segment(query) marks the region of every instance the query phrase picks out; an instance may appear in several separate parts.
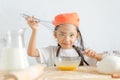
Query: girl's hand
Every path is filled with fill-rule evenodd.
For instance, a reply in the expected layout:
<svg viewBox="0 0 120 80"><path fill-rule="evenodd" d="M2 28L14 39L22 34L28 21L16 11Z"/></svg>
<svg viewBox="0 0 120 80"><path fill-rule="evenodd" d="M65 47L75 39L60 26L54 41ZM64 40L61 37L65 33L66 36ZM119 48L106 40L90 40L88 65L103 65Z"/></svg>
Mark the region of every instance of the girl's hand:
<svg viewBox="0 0 120 80"><path fill-rule="evenodd" d="M90 49L86 49L84 52L85 55L92 58L96 58L96 52L94 50Z"/></svg>
<svg viewBox="0 0 120 80"><path fill-rule="evenodd" d="M38 23L40 23L36 21L34 17L35 16L28 16L26 19L28 24L31 28L33 31L39 30L38 29Z"/></svg>

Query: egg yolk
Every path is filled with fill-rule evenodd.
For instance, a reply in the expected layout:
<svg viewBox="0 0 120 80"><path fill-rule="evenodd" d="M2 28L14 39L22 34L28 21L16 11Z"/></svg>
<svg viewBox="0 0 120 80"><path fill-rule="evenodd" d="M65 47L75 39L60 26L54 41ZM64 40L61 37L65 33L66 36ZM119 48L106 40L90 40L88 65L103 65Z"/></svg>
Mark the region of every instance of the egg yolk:
<svg viewBox="0 0 120 80"><path fill-rule="evenodd" d="M58 69L66 71L73 70L77 69L77 66L56 66Z"/></svg>

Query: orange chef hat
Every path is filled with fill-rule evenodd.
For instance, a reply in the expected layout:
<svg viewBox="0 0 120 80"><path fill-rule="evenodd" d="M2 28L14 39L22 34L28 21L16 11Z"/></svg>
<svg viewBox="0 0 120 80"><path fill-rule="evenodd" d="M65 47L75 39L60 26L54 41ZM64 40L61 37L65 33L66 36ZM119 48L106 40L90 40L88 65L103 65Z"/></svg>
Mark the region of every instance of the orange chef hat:
<svg viewBox="0 0 120 80"><path fill-rule="evenodd" d="M79 22L80 20L78 14L74 12L75 13L68 13L60 14L56 16L55 17L53 21L53 25L58 26L56 25L65 24L72 24L78 27L79 27Z"/></svg>

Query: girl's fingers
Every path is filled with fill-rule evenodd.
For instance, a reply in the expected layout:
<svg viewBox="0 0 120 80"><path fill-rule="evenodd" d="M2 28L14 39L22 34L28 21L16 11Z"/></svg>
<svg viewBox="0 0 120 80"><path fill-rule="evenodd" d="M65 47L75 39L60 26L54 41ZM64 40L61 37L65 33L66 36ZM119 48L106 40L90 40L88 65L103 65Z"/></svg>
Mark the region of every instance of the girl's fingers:
<svg viewBox="0 0 120 80"><path fill-rule="evenodd" d="M86 49L85 52L86 53L88 54L91 53L91 49Z"/></svg>
<svg viewBox="0 0 120 80"><path fill-rule="evenodd" d="M32 17L27 17L26 19L29 25L32 26L33 24L33 26L38 24L38 22L34 19L33 15Z"/></svg>
<svg viewBox="0 0 120 80"><path fill-rule="evenodd" d="M86 52L84 53L90 57L95 57L96 53L94 50L90 49L86 49L85 51Z"/></svg>
<svg viewBox="0 0 120 80"><path fill-rule="evenodd" d="M86 48L85 53L89 53L89 49L87 49Z"/></svg>
<svg viewBox="0 0 120 80"><path fill-rule="evenodd" d="M30 16L26 17L27 22L28 21L31 21L33 19L31 18L33 17Z"/></svg>
<svg viewBox="0 0 120 80"><path fill-rule="evenodd" d="M92 57L95 57L96 56L96 52L93 52L92 55Z"/></svg>
<svg viewBox="0 0 120 80"><path fill-rule="evenodd" d="M26 17L27 22L32 23L38 23L38 22L35 18L34 16L30 16Z"/></svg>

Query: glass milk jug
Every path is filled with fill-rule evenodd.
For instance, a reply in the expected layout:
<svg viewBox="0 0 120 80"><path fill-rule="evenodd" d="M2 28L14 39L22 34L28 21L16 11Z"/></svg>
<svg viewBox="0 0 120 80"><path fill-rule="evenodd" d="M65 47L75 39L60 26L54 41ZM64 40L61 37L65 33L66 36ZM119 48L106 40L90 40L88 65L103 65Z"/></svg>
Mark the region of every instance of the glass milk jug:
<svg viewBox="0 0 120 80"><path fill-rule="evenodd" d="M9 71L21 69L25 68L29 66L27 56L27 54L24 43L24 38L25 28L21 29L20 29L16 31L8 31L7 33L7 37L5 41L6 41L6 47L5 45L2 51L2 53L0 57L0 70L5 70Z"/></svg>

